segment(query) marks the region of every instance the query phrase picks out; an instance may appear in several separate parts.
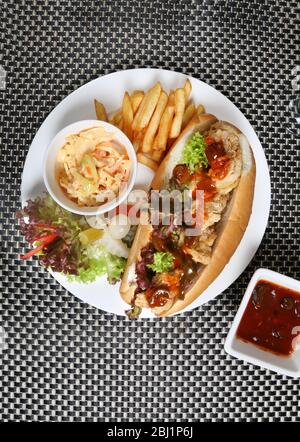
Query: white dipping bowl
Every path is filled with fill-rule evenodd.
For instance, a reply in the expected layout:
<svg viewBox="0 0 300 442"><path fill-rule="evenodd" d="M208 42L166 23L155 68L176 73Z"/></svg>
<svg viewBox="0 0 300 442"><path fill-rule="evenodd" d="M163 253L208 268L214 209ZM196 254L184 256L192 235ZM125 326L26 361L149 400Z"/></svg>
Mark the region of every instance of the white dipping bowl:
<svg viewBox="0 0 300 442"><path fill-rule="evenodd" d="M113 209L122 203L127 197L134 185L136 177L137 167L137 159L135 151L130 141L122 131L109 123L97 120L83 120L69 125L60 131L54 138L48 147L44 157L43 170L43 176L46 188L51 196L60 206L69 211L78 214L87 216L92 215L99 215L107 212ZM98 206L92 207L84 207L80 206L70 199L62 190L57 180L56 173L56 164L58 152L64 145L66 141L66 137L72 134L76 134L82 131L94 127L102 127L106 130L113 133L116 140L124 146L131 162L131 167L129 179L126 188L122 190L118 197L108 202Z"/></svg>

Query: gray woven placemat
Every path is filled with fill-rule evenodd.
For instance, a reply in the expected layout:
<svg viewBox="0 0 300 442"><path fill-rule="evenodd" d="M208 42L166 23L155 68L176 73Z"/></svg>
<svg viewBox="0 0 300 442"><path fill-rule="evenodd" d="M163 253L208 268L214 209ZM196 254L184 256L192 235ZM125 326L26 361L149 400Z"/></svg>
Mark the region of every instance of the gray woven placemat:
<svg viewBox="0 0 300 442"><path fill-rule="evenodd" d="M46 1L11 0L3 2L1 25L1 64L6 72L6 88L0 91L1 105L2 153L1 158L2 222L1 325L6 333L6 348L0 353L0 420L81 420L224 421L299 420L300 382L234 360L225 353L223 344L249 278L256 268L264 266L299 278L298 206L300 162L296 137L288 133L287 90L291 90L292 70L299 62L299 47L295 37L299 29L297 1L241 2L208 0L154 1ZM253 125L263 145L269 163L272 182L272 209L268 229L257 255L244 273L224 294L201 308L173 318L132 322L102 312L81 302L65 291L33 260L23 263L17 258L24 246L14 219L14 212L19 207L21 175L25 157L35 132L53 107L72 91L89 80L110 72L133 67L160 67L182 71L208 82L236 103Z"/></svg>

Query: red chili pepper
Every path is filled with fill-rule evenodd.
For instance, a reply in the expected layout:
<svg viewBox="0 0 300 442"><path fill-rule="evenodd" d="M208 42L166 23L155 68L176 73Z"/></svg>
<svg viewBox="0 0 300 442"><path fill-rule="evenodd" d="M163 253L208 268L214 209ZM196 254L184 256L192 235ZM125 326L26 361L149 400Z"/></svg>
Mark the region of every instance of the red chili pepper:
<svg viewBox="0 0 300 442"><path fill-rule="evenodd" d="M42 242L44 244L48 244L52 242L59 235L56 233L51 233L49 234L36 237L32 240L30 241L31 243L36 242Z"/></svg>
<svg viewBox="0 0 300 442"><path fill-rule="evenodd" d="M37 238L33 241L42 241L42 244L26 253L25 255L21 256L21 260L22 258L23 260L29 258L45 248L48 244L52 243L58 236L56 233L52 233L43 237Z"/></svg>
<svg viewBox="0 0 300 442"><path fill-rule="evenodd" d="M20 257L20 258L24 260L29 258L37 253L43 249L43 248L47 245L43 244L39 246L34 249L31 250L24 255Z"/></svg>

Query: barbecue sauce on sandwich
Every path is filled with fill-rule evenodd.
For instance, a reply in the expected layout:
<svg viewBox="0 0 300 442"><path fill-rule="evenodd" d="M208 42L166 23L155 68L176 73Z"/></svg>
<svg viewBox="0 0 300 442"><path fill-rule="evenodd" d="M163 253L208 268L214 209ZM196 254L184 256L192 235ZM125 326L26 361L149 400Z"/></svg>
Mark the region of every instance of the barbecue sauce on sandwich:
<svg viewBox="0 0 300 442"><path fill-rule="evenodd" d="M160 226L154 226L149 243L151 244L155 251L168 252L172 254L174 258L174 266L172 274L177 276L169 279L163 283L158 285L151 282L145 292L146 299L150 308L164 306L170 298L170 292L176 292L176 298L183 299L186 292L192 285L197 276L202 265L194 261L190 255L184 252L184 247L176 245L168 236L163 234ZM210 136L205 138L206 149L205 151L208 162L208 167L203 170L198 170L191 174L188 167L184 164L179 164L174 167L171 181L175 183L175 187L180 188L187 186L193 181L196 185L192 193L193 198L196 194L196 190L204 190L204 202L210 201L217 194L217 190L213 180L218 179L222 179L227 175L230 164L230 159L226 154L222 141L216 141ZM191 244L196 237L186 237L185 240ZM151 274L149 279L154 278Z"/></svg>

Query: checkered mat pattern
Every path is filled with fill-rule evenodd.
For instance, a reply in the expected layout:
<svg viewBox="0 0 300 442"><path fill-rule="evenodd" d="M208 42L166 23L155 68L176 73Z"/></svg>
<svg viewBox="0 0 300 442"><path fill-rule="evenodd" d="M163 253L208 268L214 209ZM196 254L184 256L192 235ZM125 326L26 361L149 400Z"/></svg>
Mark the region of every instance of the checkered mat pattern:
<svg viewBox="0 0 300 442"><path fill-rule="evenodd" d="M1 112L2 249L0 418L6 421L127 421L134 420L161 421L299 421L300 390L299 381L286 378L233 359L224 352L223 344L249 279L256 268L265 266L295 277L299 277L298 203L300 166L298 137L287 131L291 123L288 107L294 68L299 60L299 47L295 37L299 30L297 1L226 1L218 0L145 1L9 0L2 3L1 24L1 66L6 70L6 88L0 90ZM196 310L173 318L132 322L100 311L81 302L61 288L50 275L38 266L35 259L22 264L18 257L24 246L13 215L20 205L20 187L23 164L33 136L51 109L72 91L93 78L115 71L135 67L156 67L179 70L205 81L225 94L241 109L253 125L263 145L269 163L272 182L272 208L268 228L260 248L251 264L236 282L220 297Z"/></svg>

